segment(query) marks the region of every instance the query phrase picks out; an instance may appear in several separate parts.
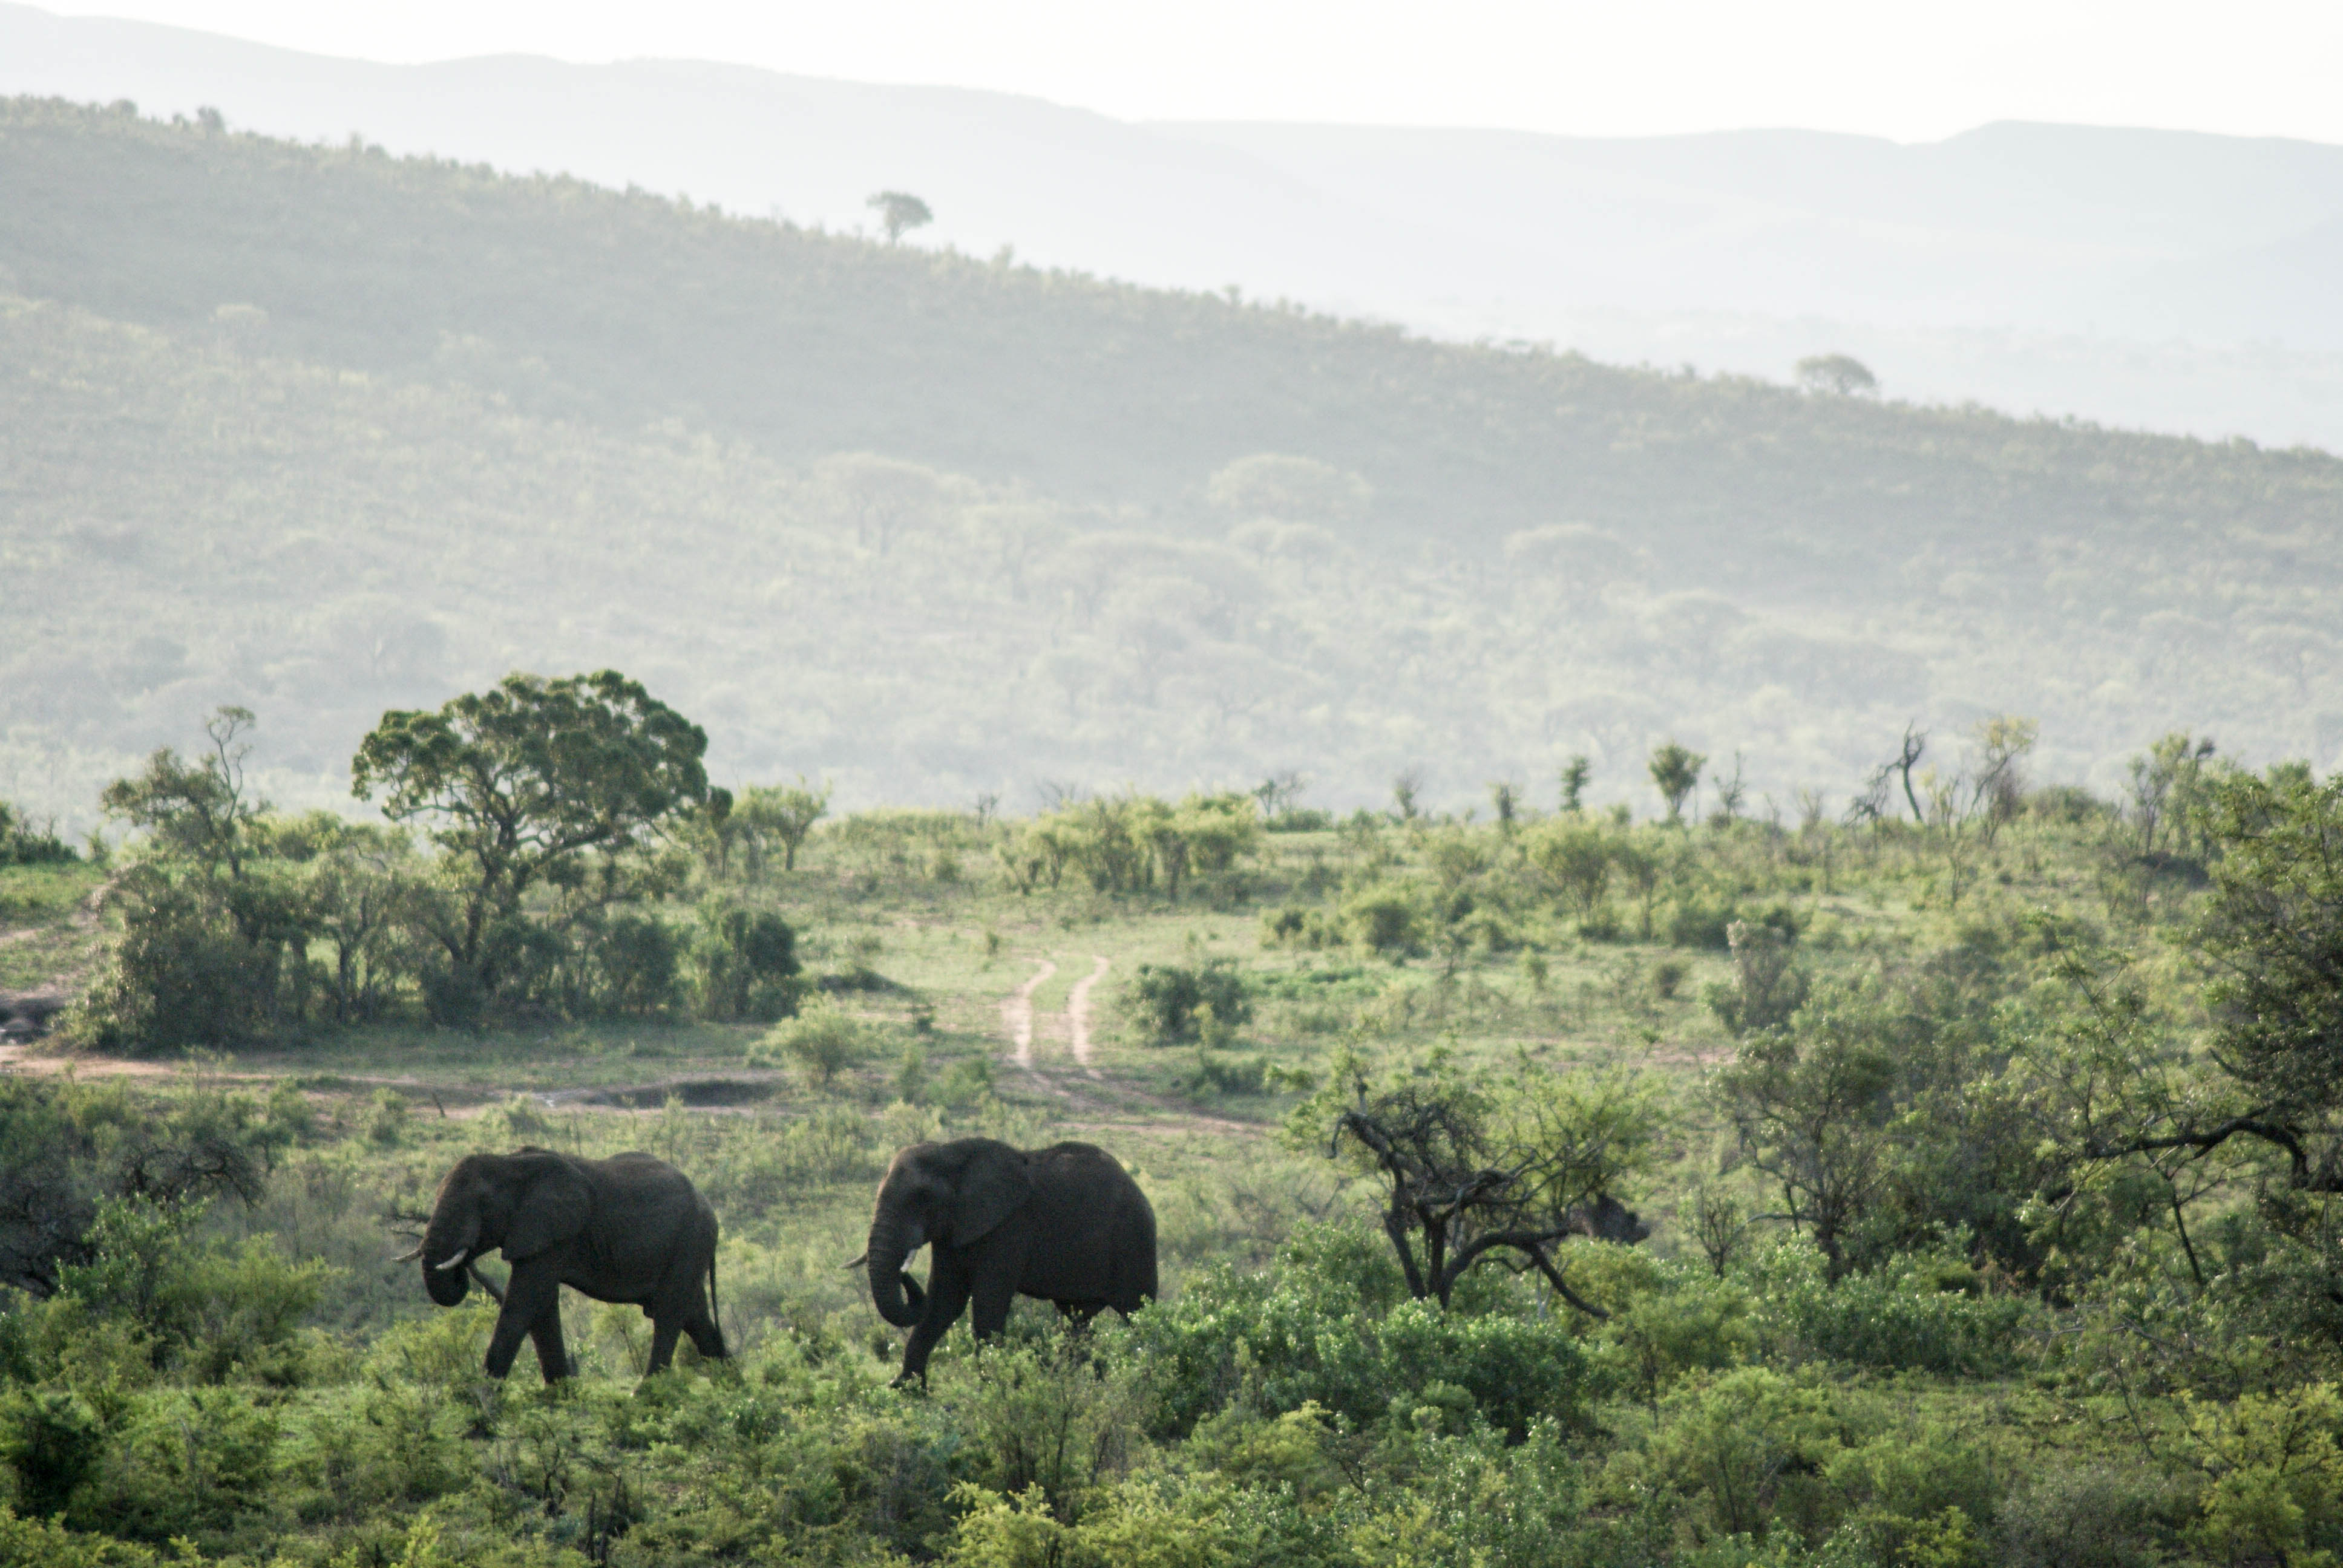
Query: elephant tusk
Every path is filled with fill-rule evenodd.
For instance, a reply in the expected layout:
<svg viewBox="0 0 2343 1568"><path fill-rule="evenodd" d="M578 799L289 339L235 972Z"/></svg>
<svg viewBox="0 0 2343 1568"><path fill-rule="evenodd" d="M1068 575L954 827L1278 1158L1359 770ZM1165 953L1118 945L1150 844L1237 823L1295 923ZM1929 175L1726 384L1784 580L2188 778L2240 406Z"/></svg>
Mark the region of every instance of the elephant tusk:
<svg viewBox="0 0 2343 1568"><path fill-rule="evenodd" d="M443 1261L430 1266L437 1271L446 1271L454 1270L461 1266L467 1260L469 1249L458 1252Z"/></svg>
<svg viewBox="0 0 2343 1568"><path fill-rule="evenodd" d="M420 1257L423 1250L422 1242L418 1242L411 1249L389 1261L397 1263L412 1262Z"/></svg>

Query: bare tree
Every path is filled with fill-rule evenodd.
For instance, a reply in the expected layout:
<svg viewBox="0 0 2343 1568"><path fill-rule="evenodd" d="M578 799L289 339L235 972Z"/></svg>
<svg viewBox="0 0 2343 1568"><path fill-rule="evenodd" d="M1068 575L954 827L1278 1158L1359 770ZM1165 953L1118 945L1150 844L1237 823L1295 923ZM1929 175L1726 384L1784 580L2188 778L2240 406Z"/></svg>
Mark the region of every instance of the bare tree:
<svg viewBox="0 0 2343 1568"><path fill-rule="evenodd" d="M1330 1155L1348 1149L1383 1181L1388 1198L1383 1221L1413 1296L1449 1305L1455 1284L1477 1265L1493 1261L1517 1272L1535 1271L1570 1304L1597 1318L1608 1315L1575 1293L1561 1271L1555 1248L1574 1234L1633 1243L1649 1230L1619 1202L1612 1190L1644 1168L1659 1127L1656 1101L1629 1081L1563 1079L1523 1059L1503 1081L1468 1080L1436 1062L1430 1071L1403 1071L1375 1089L1353 1060L1341 1064L1321 1102L1332 1124Z"/></svg>

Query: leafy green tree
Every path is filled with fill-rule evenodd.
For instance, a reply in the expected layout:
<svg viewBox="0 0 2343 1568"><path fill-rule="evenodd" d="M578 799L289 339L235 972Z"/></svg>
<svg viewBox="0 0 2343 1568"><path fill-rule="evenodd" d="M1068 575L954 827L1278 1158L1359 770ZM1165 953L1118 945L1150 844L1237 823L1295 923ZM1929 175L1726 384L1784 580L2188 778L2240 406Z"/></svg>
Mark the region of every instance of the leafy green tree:
<svg viewBox="0 0 2343 1568"><path fill-rule="evenodd" d="M591 873L598 900L614 902L632 890L622 857L706 796L706 734L623 675L608 671L556 679L515 673L487 692L458 696L436 711L390 711L362 743L353 763L353 793L362 799L382 793L384 813L397 821L421 820L444 853L454 898L434 931L449 970L433 1009L442 1018L475 1017L517 968L528 934L523 902L538 886L583 888Z"/></svg>
<svg viewBox="0 0 2343 1568"><path fill-rule="evenodd" d="M148 835L159 849L206 870L239 879L248 855L247 829L267 808L267 803L246 793L243 763L251 749L246 737L257 722L250 709L223 705L204 725L210 745L207 753L190 763L167 746L154 752L141 774L109 785L100 798L106 813Z"/></svg>
<svg viewBox="0 0 2343 1568"><path fill-rule="evenodd" d="M1648 772L1667 804L1669 822L1681 824L1684 804L1699 782L1700 771L1708 759L1704 754L1694 753L1671 739L1652 752L1648 760Z"/></svg>
<svg viewBox="0 0 2343 1568"><path fill-rule="evenodd" d="M1750 1164L1778 1189L1790 1221L1810 1233L1835 1280L1851 1267L1846 1241L1889 1180L1895 1058L1870 997L1857 990L1829 990L1800 1011L1789 1025L1751 1036L1715 1080L1715 1090Z"/></svg>
<svg viewBox="0 0 2343 1568"><path fill-rule="evenodd" d="M2157 855L2169 844L2177 852L2187 854L2204 804L2207 765L2216 750L2213 741L2176 731L2160 738L2147 753L2132 759L2129 764L2129 803L2133 819L2138 829L2142 854Z"/></svg>
<svg viewBox="0 0 2343 1568"><path fill-rule="evenodd" d="M1594 923L1603 905L1614 866L1614 847L1610 834L1579 818L1568 818L1544 823L1526 836L1525 849L1531 862L1568 903L1583 925Z"/></svg>
<svg viewBox="0 0 2343 1568"><path fill-rule="evenodd" d="M814 826L827 814L832 788L827 781L816 791L801 775L794 786L751 787L744 791L731 810L729 819L738 823L752 846L752 876L760 870L765 845L779 844L784 856L784 871L793 871L797 857Z"/></svg>
<svg viewBox="0 0 2343 1568"><path fill-rule="evenodd" d="M106 1049L151 1050L238 1043L270 1032L305 1012L308 933L297 879L269 852L267 804L246 791L243 764L254 719L249 710L225 706L206 723L210 750L191 763L167 747L154 753L140 774L110 784L100 798L106 814L139 830L138 851L108 891L120 922L106 940L103 964L69 1019L69 1030Z"/></svg>

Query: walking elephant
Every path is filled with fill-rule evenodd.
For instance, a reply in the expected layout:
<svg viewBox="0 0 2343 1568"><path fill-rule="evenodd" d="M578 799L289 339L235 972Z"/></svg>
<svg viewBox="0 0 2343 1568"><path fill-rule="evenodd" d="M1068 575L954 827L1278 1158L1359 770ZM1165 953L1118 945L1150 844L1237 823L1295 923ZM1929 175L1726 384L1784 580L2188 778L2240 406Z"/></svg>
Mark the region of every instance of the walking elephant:
<svg viewBox="0 0 2343 1568"><path fill-rule="evenodd" d="M1090 1144L1067 1142L1028 1152L988 1138L917 1144L899 1151L880 1184L864 1259L875 1306L890 1325L911 1329L897 1384L923 1380L931 1349L972 1302L972 1330L980 1341L1002 1331L1017 1293L1054 1302L1065 1315L1084 1322L1109 1306L1126 1315L1154 1296L1157 1285L1156 1232L1152 1211L1143 1192L1110 1154ZM924 1243L932 1248L928 1288L924 1292L901 1266Z"/></svg>
<svg viewBox="0 0 2343 1568"><path fill-rule="evenodd" d="M551 1383L570 1371L558 1312L558 1288L565 1283L594 1300L639 1305L654 1324L649 1372L668 1368L679 1336L687 1332L703 1356L727 1354L716 1312L715 1255L719 1226L713 1211L685 1176L659 1160L637 1152L588 1161L531 1146L508 1154L473 1154L459 1161L442 1181L422 1243L401 1261L420 1257L427 1292L443 1308L463 1301L476 1259L499 1247L512 1268L484 1364L491 1378L506 1377L524 1336L534 1340L543 1377Z"/></svg>

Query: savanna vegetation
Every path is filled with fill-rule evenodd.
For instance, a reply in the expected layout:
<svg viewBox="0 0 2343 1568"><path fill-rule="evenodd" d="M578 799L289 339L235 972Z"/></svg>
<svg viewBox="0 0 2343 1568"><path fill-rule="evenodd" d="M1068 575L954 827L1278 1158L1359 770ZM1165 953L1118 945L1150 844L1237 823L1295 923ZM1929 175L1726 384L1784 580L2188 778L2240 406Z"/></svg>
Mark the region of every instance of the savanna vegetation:
<svg viewBox="0 0 2343 1568"><path fill-rule="evenodd" d="M84 854L47 838L0 872L1 955L33 950L74 1000L49 1042L78 1068L0 1079L0 1563L662 1563L1835 1565L2317 1563L2343 1546L2343 1282L2333 1043L2343 1022L2343 786L2297 763L2254 770L2177 733L2136 755L2116 797L2032 781L2029 720L1873 737L1873 768L1786 815L1755 810L1730 765L1671 739L1637 760L1666 808L1597 809L1600 766L1498 780L1473 815L1432 810L1404 776L1383 809L1325 811L1291 775L1229 794L1067 793L1048 811L833 810L820 783L713 789L699 727L631 678L508 679L371 726L350 764L374 819L273 808L243 769L267 717L231 709L103 792L113 830ZM489 1307L433 1311L399 1252L457 1156L527 1142L590 1152L644 1148L689 1171L722 1217L721 1303L735 1356L639 1381L649 1327L632 1310L567 1302L583 1375L553 1388L480 1378ZM1080 1332L1026 1302L1004 1343L948 1339L925 1395L888 1389L896 1350L851 1271L877 1174L902 1143L959 1133L1105 1143L1149 1191L1162 1233L1164 1299Z"/></svg>
<svg viewBox="0 0 2343 1568"><path fill-rule="evenodd" d="M0 566L15 634L0 650L0 793L83 833L100 789L202 710L226 701L271 716L251 764L277 799L307 808L338 799L351 741L382 710L488 686L513 666L627 668L711 727L719 780L830 776L843 804L1036 805L1036 783L1244 786L1265 766L1311 771L1343 809L1416 769L1428 803L1456 811L1502 770L1596 759L1598 799L1653 807L1641 760L1668 735L1721 758L1742 748L1751 798L1855 778L1915 712L1964 725L2011 706L2041 718L2046 769L2116 790L2127 756L2177 723L2208 727L2234 756L2338 759L2338 475L2336 459L1855 397L1595 364L1571 355L1444 344L1218 295L1182 295L738 217L663 198L50 103L0 106Z"/></svg>

